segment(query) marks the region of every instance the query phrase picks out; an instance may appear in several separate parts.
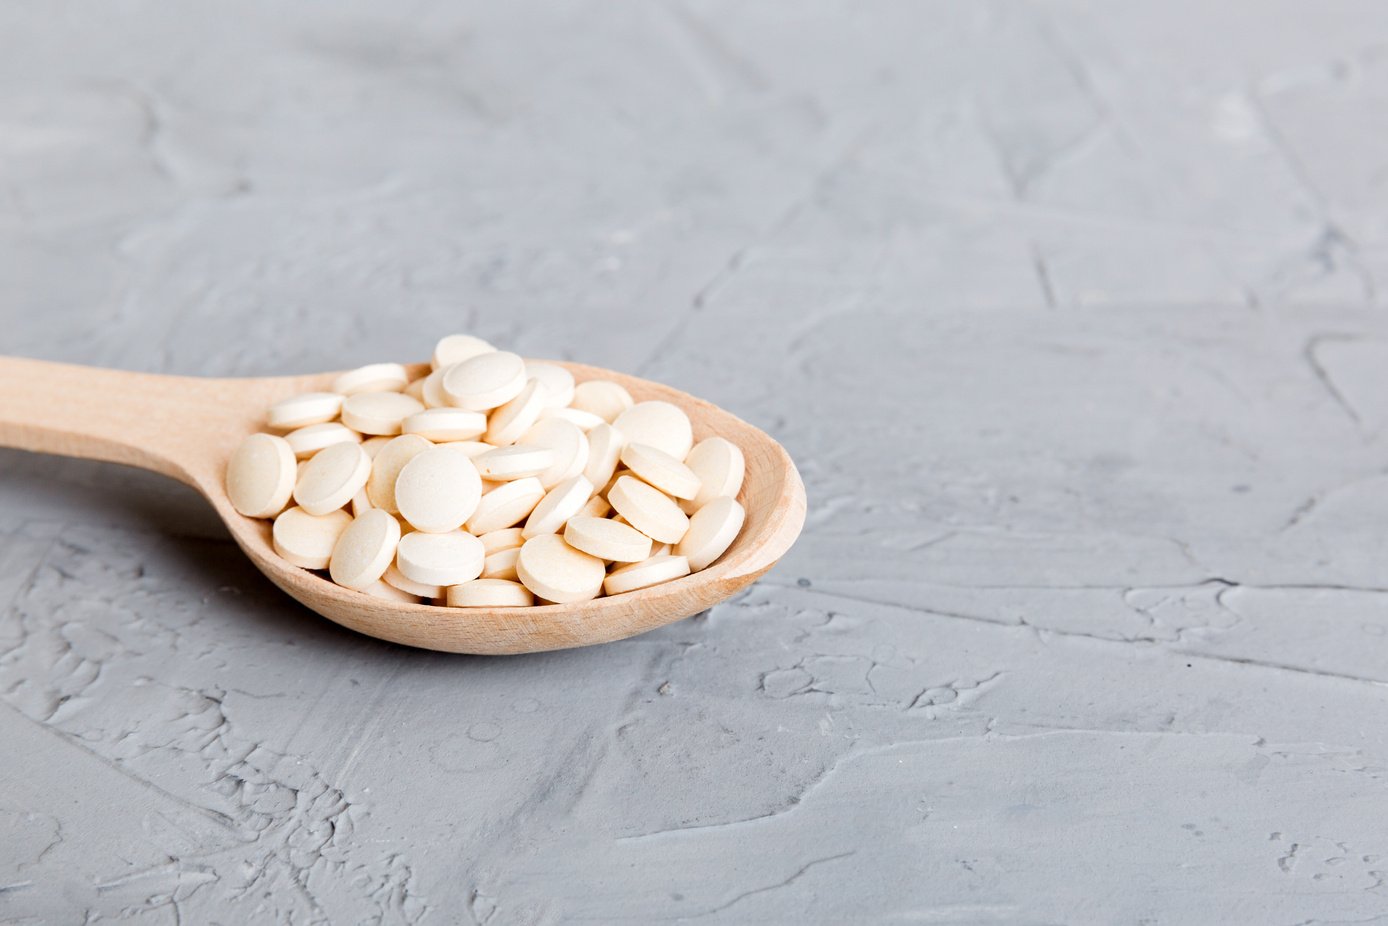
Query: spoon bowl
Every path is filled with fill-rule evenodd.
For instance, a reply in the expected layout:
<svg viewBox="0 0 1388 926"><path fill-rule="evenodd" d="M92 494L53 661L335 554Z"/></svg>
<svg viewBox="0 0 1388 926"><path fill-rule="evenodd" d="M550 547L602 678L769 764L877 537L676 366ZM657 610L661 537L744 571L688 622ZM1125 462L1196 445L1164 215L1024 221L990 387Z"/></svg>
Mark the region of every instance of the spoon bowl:
<svg viewBox="0 0 1388 926"><path fill-rule="evenodd" d="M637 401L661 399L683 408L692 422L695 441L718 434L742 448L747 474L738 499L747 512L742 532L718 562L690 576L637 591L576 604L482 609L465 609L383 600L339 586L318 573L303 570L278 557L271 545L271 521L248 518L235 511L225 493L225 469L232 452L246 435L264 429L264 413L271 402L302 392L329 390L338 372L267 378L220 379L143 374L0 356L0 446L127 464L158 472L192 486L210 502L241 549L274 584L308 608L337 623L370 636L415 647L455 653L514 654L577 647L627 638L700 612L738 592L770 569L791 546L804 524L805 498L802 480L785 450L769 435L716 406L667 386L591 366L562 362L578 382L603 378L622 384ZM426 364L408 366L412 378L429 372Z"/></svg>

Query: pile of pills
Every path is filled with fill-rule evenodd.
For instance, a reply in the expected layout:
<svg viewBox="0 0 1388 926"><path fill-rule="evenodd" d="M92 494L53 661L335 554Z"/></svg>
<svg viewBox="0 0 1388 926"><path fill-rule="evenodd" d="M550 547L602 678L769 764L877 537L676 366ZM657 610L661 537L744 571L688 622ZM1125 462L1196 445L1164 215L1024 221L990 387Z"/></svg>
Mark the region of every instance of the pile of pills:
<svg viewBox="0 0 1388 926"><path fill-rule="evenodd" d="M579 383L560 365L525 360L470 335L451 335L438 341L427 376L411 380L404 365L375 363L338 376L331 390L287 397L267 409L268 432L247 436L234 453L227 468L227 493L237 512L273 521L273 547L283 559L307 570L325 570L334 583L382 598L469 608L579 602L643 589L709 567L728 549L744 524L744 510L736 499L744 477L744 457L736 445L716 435L694 444L690 419L679 407L664 401L636 402L621 384L600 380Z"/></svg>

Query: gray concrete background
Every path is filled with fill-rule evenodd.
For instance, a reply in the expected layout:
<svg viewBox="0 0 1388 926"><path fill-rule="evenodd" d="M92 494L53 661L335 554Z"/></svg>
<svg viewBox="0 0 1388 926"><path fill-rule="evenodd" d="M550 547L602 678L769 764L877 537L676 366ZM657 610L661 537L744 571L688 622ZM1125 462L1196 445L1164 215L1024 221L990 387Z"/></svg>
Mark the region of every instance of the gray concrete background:
<svg viewBox="0 0 1388 926"><path fill-rule="evenodd" d="M1388 327L1380 289L1388 275L1388 13L1382 3L845 2L40 4L0 2L0 352L188 374L271 374L425 356L437 335L468 330L530 355L566 357L638 372L712 399L772 432L801 464L812 506L804 537L782 565L743 597L655 634L596 649L513 659L459 658L398 649L332 627L281 597L247 565L196 496L156 477L112 467L0 452L0 921L54 923L572 923L1388 923Z"/></svg>

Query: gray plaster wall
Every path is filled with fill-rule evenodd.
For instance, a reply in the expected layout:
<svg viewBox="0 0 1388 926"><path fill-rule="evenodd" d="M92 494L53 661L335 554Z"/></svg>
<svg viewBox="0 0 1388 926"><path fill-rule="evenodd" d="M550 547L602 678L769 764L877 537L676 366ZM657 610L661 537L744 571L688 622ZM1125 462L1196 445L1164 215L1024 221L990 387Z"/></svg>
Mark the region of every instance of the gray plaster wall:
<svg viewBox="0 0 1388 926"><path fill-rule="evenodd" d="M803 538L781 565L743 596L660 632L595 649L502 660L413 652L349 634L292 604L249 567L197 496L157 477L117 468L0 451L0 921L26 923L709 923L1282 924L1388 922L1388 336L1381 289L1388 277L1388 8L1366 2L895 2L37 3L0 2L0 352L179 374L272 374L425 356L439 334L467 330L529 355L578 359L663 380L723 405L776 435L800 463L812 506Z"/></svg>

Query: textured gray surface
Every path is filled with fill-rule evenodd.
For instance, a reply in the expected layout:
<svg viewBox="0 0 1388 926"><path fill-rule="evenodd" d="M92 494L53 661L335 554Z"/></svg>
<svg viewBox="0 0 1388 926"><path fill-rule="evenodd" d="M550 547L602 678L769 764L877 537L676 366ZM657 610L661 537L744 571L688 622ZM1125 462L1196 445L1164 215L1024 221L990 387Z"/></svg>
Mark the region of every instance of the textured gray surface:
<svg viewBox="0 0 1388 926"><path fill-rule="evenodd" d="M1259 3L690 3L220 5L0 3L0 346L8 353L175 373L270 374L424 355L438 334L467 329L534 356L562 356L640 372L712 399L773 432L800 462L812 504L805 535L784 563L743 598L648 636L599 649L493 661L406 651L341 632L274 593L189 491L135 471L0 452L0 921L553 923L563 921L1051 923L1388 922L1388 328L1378 290L1388 272L1388 22L1381 3Z"/></svg>

